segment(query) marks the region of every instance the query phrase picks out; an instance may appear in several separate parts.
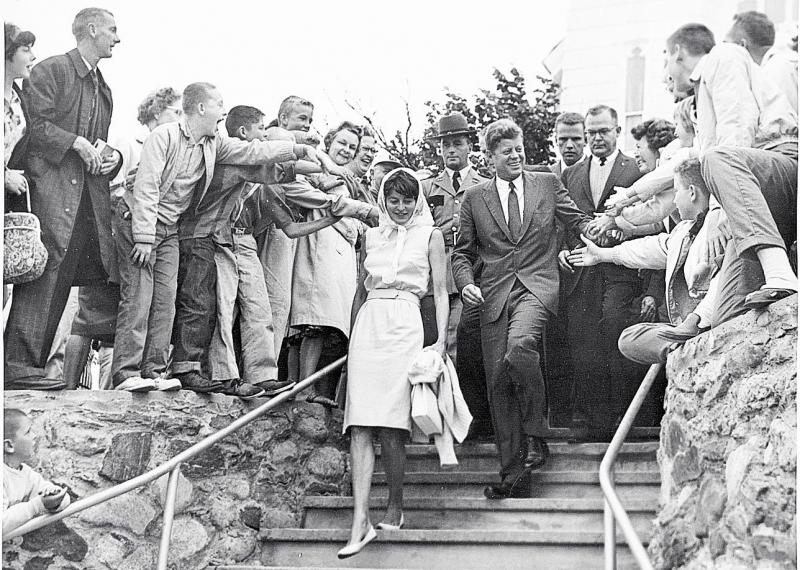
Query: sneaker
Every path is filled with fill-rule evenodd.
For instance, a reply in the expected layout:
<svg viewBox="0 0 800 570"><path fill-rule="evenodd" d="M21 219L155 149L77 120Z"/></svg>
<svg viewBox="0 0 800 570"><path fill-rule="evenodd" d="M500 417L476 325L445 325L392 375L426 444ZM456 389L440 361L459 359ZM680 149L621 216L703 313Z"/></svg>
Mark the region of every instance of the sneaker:
<svg viewBox="0 0 800 570"><path fill-rule="evenodd" d="M291 389L296 385L296 382L285 380L286 381L274 380L268 380L253 384L256 386L262 388L267 396L273 396Z"/></svg>
<svg viewBox="0 0 800 570"><path fill-rule="evenodd" d="M160 377L155 379L154 379L156 390L161 391L176 391L182 389L182 384L178 378L164 378Z"/></svg>
<svg viewBox="0 0 800 570"><path fill-rule="evenodd" d="M139 392L148 392L156 389L156 384L154 379L148 378L142 378L138 376L130 376L113 389L120 391Z"/></svg>
<svg viewBox="0 0 800 570"><path fill-rule="evenodd" d="M206 378L196 371L192 371L179 375L178 379L182 386L182 388L200 393L219 392L223 387L223 383L211 380Z"/></svg>
<svg viewBox="0 0 800 570"><path fill-rule="evenodd" d="M265 391L262 387L256 386L240 379L231 379L223 383L222 393L227 395L236 396L243 400L251 400L265 395Z"/></svg>

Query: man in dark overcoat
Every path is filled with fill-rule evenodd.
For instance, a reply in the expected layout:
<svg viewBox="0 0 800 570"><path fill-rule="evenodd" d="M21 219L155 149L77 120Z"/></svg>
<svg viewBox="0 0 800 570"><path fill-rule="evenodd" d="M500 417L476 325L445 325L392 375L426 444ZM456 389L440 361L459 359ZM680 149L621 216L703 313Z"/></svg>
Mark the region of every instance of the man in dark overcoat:
<svg viewBox="0 0 800 570"><path fill-rule="evenodd" d="M111 57L113 48L120 41L113 15L105 9L87 8L77 13L72 28L78 46L65 54L47 58L33 68L30 78L23 85L23 94L30 110L29 145L25 161L32 184L31 205L41 224L42 236L49 258L43 275L35 281L14 287L12 304L5 334L5 389L63 389L63 380L45 378L44 368L71 286L102 285L118 281L114 243L111 234L111 215L109 181L116 173L121 163L119 151L103 147L107 138L113 108L111 92L97 66L100 59ZM98 287L98 294L112 294L113 287Z"/></svg>

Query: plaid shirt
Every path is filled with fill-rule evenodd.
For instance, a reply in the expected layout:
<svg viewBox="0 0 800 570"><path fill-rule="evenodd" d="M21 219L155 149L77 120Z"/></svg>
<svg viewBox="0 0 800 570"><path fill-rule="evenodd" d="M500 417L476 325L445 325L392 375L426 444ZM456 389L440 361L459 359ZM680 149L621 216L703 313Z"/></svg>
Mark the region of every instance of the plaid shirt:
<svg viewBox="0 0 800 570"><path fill-rule="evenodd" d="M179 239L187 239L212 237L217 244L232 244L231 228L234 224L239 227L261 231L273 222L281 228L294 221L291 212L276 190L270 187L270 183L289 182L294 179L293 164L279 164L271 166L250 166L218 165L207 191L200 199L200 192L195 192L195 199L180 221Z"/></svg>

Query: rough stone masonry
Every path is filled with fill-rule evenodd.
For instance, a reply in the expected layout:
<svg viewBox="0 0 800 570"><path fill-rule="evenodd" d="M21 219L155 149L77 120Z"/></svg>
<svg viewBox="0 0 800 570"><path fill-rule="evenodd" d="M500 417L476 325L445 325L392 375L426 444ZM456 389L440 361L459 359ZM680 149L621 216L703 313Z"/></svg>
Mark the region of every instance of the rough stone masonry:
<svg viewBox="0 0 800 570"><path fill-rule="evenodd" d="M258 528L299 527L302 496L310 494L345 494L350 491L345 448L341 433L341 414L327 412L320 406L299 401L281 404L268 414L182 466L170 554L171 567L186 570L259 559ZM57 484L67 486L74 501L156 467L204 437L225 426L257 405L222 395L203 396L192 392L135 394L122 392L81 390L56 393L32 392L5 393L5 407L17 407L30 414L39 443L37 470ZM166 475L150 485L3 544L3 568L30 570L91 569L137 570L156 567L166 488Z"/></svg>
<svg viewBox="0 0 800 570"><path fill-rule="evenodd" d="M771 305L766 311L752 311L690 341L668 357L668 381L659 455L662 479L661 504L649 550L656 567L666 569L772 570L796 567L796 456L797 408L796 403L797 295Z"/></svg>

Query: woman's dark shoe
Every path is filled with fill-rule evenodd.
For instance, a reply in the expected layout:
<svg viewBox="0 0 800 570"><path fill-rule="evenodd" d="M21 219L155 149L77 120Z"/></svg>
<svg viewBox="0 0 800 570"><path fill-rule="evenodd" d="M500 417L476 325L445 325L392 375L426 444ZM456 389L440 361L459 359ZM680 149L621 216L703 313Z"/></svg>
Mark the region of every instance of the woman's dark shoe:
<svg viewBox="0 0 800 570"><path fill-rule="evenodd" d="M219 392L223 387L223 383L206 378L196 371L192 371L179 375L177 374L174 376L180 380L183 389L193 391L199 393L206 393Z"/></svg>

